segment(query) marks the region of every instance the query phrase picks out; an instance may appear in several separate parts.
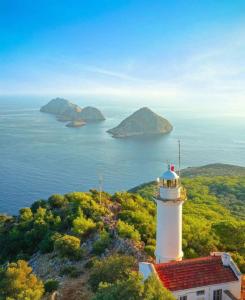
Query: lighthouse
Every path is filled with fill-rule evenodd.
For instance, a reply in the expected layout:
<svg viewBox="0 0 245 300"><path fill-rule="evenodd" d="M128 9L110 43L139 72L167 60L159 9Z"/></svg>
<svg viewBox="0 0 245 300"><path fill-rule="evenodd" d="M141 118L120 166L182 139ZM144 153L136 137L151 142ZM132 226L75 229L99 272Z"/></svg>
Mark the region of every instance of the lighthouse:
<svg viewBox="0 0 245 300"><path fill-rule="evenodd" d="M216 300L227 299L241 299L241 286L242 274L228 253L220 252L213 252L208 256L182 260L183 255L182 248L182 207L186 197L185 191L181 186L180 177L180 172L176 173L173 165L169 165L168 169L158 180L158 190L155 199L157 206L157 225L156 248L155 254L156 258L155 264L148 262L139 262L139 271L143 276L144 280L153 275L158 279L162 286L170 290L176 299L186 300L193 299L208 300L212 299Z"/></svg>
<svg viewBox="0 0 245 300"><path fill-rule="evenodd" d="M156 263L163 263L173 261L178 261L182 260L183 255L182 248L182 207L185 200L183 194L179 176L175 171L173 165L169 165L167 170L158 180L158 191L155 200L157 204L157 222L156 245L156 249L155 253L156 259Z"/></svg>

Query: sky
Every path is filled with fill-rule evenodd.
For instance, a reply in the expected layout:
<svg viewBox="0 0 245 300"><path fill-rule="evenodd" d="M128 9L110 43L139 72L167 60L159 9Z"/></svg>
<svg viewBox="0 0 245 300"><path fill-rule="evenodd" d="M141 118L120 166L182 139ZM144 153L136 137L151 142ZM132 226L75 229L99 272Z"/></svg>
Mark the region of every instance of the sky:
<svg viewBox="0 0 245 300"><path fill-rule="evenodd" d="M179 99L198 102L213 101L240 109L245 100L245 0L235 0L114 0L0 0L0 95L25 95L29 94L62 96L69 95L85 95L154 99Z"/></svg>

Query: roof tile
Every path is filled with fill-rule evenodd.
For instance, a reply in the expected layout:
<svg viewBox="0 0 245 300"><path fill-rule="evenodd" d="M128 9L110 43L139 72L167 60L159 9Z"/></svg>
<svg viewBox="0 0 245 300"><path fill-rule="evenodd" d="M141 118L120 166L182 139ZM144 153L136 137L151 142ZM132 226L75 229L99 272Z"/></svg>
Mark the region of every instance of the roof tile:
<svg viewBox="0 0 245 300"><path fill-rule="evenodd" d="M156 271L160 279L166 288L172 291L182 290L192 288L234 281L238 280L236 276L230 267L225 267L222 263L221 256L208 256L208 257L189 259L177 262L173 262L158 264L154 265Z"/></svg>

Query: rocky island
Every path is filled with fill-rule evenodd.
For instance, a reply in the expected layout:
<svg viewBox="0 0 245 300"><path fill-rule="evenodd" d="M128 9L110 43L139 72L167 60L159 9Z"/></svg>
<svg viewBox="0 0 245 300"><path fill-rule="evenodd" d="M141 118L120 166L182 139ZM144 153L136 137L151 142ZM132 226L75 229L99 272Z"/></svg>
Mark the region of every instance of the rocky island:
<svg viewBox="0 0 245 300"><path fill-rule="evenodd" d="M144 107L135 112L131 115L125 119L116 127L107 131L109 133L114 137L119 138L123 138L137 136L151 135L166 134L172 131L173 127L168 120L158 115L148 108Z"/></svg>
<svg viewBox="0 0 245 300"><path fill-rule="evenodd" d="M87 125L85 124L87 123L82 120L73 120L75 121L71 121L66 124L66 127L72 127L76 128L81 127L85 125Z"/></svg>
<svg viewBox="0 0 245 300"><path fill-rule="evenodd" d="M105 118L101 112L101 111L94 107L90 107L90 106L83 108L65 99L61 98L56 98L54 99L53 99L47 104L42 107L41 107L40 111L46 113L52 114L56 116L57 120L63 122L70 122L65 126L70 127L80 127L84 125L89 122L94 122L101 121L105 120Z"/></svg>

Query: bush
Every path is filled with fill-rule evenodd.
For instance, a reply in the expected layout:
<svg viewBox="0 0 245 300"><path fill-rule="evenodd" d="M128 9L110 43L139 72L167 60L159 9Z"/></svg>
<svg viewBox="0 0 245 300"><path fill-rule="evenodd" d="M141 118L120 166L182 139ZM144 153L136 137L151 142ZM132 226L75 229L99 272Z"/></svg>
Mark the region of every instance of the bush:
<svg viewBox="0 0 245 300"><path fill-rule="evenodd" d="M101 282L98 290L93 300L122 300L120 299L129 300L176 300L172 293L165 289L158 279L153 275L148 278L145 282L142 281L142 277L136 272L129 272L127 278L123 280L118 280L113 283Z"/></svg>
<svg viewBox="0 0 245 300"><path fill-rule="evenodd" d="M94 220L88 218L88 219L84 217L82 213L77 218L73 220L73 227L72 229L74 233L83 237L87 235L96 228L96 224L92 221Z"/></svg>
<svg viewBox="0 0 245 300"><path fill-rule="evenodd" d="M67 266L63 268L62 269L60 275L64 275L69 276L69 277L74 278L78 277L81 273L75 266Z"/></svg>
<svg viewBox="0 0 245 300"><path fill-rule="evenodd" d="M45 236L43 240L41 241L39 245L39 250L40 248L41 253L49 253L53 251L54 249L54 244L57 239L61 237L62 237L62 235L56 232L48 232Z"/></svg>
<svg viewBox="0 0 245 300"><path fill-rule="evenodd" d="M99 288L93 300L123 300L121 299L128 300L143 300L142 296L144 288L141 278L136 272L130 272L127 279L122 280L117 280L116 282L112 283L102 282L99 286Z"/></svg>
<svg viewBox="0 0 245 300"><path fill-rule="evenodd" d="M136 262L134 258L134 257L129 256L117 255L113 255L101 260L97 260L94 264L92 268L90 277L89 282L91 286L95 292L97 290L100 283L101 282L113 283L117 281L118 280L122 280L126 278L133 267L135 267Z"/></svg>
<svg viewBox="0 0 245 300"><path fill-rule="evenodd" d="M98 255L102 254L109 245L111 241L111 239L109 233L105 231L102 231L98 240L94 242L93 247L93 252L97 255Z"/></svg>
<svg viewBox="0 0 245 300"><path fill-rule="evenodd" d="M57 290L59 286L59 282L56 280L50 279L46 281L44 285L45 291L47 293L51 293Z"/></svg>
<svg viewBox="0 0 245 300"><path fill-rule="evenodd" d="M41 199L36 201L31 205L31 209L33 213L35 213L39 207L46 208L47 206L47 201Z"/></svg>
<svg viewBox="0 0 245 300"><path fill-rule="evenodd" d="M57 194L55 194L50 197L49 196L48 202L51 208L60 208L64 207L68 203L66 199L63 195Z"/></svg>
<svg viewBox="0 0 245 300"><path fill-rule="evenodd" d="M154 257L155 255L155 246L151 245L146 245L144 249L146 253L150 256Z"/></svg>
<svg viewBox="0 0 245 300"><path fill-rule="evenodd" d="M32 220L33 218L33 214L31 209L29 208L23 208L21 209L20 210L20 214L19 218L21 222L27 222Z"/></svg>
<svg viewBox="0 0 245 300"><path fill-rule="evenodd" d="M155 275L152 275L146 279L144 283L144 293L142 299L147 300L174 300L176 299L172 293L170 291L163 287L162 283L159 280Z"/></svg>
<svg viewBox="0 0 245 300"><path fill-rule="evenodd" d="M87 269L91 269L93 267L97 260L94 256L93 258L89 259L85 264L84 267Z"/></svg>
<svg viewBox="0 0 245 300"><path fill-rule="evenodd" d="M123 238L127 238L131 239L135 241L140 241L140 236L139 232L135 229L133 225L129 225L129 224L120 220L119 220L117 224L117 229L119 236Z"/></svg>
<svg viewBox="0 0 245 300"><path fill-rule="evenodd" d="M15 263L10 263L5 270L0 270L0 299L19 299L36 300L40 300L44 292L44 288L43 284L32 272L32 268L28 266L27 261L19 260Z"/></svg>
<svg viewBox="0 0 245 300"><path fill-rule="evenodd" d="M82 252L80 248L80 239L79 239L76 237L68 235L65 235L55 240L54 247L55 251L57 251L60 256L63 257L67 257L71 259L77 259L81 258Z"/></svg>

